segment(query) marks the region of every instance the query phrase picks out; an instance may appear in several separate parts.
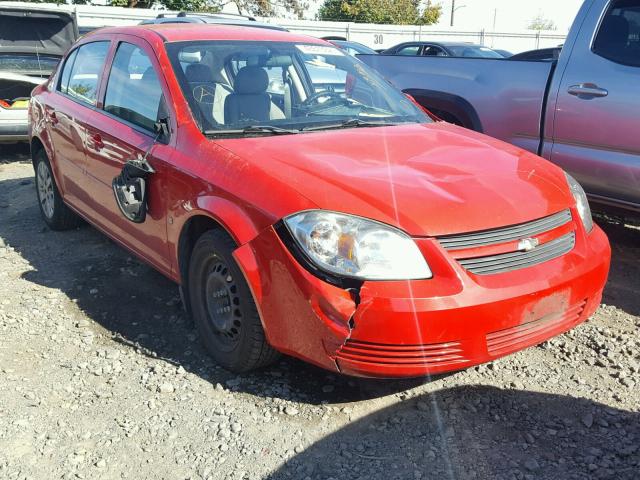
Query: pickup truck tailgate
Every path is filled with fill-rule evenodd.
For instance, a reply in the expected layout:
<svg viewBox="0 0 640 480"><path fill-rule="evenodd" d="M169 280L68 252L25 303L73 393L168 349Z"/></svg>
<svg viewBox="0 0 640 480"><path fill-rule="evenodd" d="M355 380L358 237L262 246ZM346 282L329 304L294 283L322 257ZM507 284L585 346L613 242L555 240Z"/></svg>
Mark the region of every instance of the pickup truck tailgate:
<svg viewBox="0 0 640 480"><path fill-rule="evenodd" d="M479 131L537 153L541 135L540 129L547 86L553 66L551 62L535 62L483 59L380 55L358 55L359 59L374 68L399 89L412 95L428 108L450 111L452 102L458 111L466 112L465 124ZM441 107L449 104L447 110Z"/></svg>

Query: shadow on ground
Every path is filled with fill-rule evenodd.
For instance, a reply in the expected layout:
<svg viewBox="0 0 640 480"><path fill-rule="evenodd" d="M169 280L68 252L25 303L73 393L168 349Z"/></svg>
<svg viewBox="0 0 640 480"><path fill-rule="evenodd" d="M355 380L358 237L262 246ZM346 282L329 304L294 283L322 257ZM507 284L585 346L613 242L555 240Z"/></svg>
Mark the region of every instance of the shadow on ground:
<svg viewBox="0 0 640 480"><path fill-rule="evenodd" d="M640 414L614 409L589 400L517 390L506 390L485 386L468 386L443 390L391 406L356 421L315 443L286 463L269 478L273 480L310 478L363 480L373 479L398 480L421 479L455 480L462 479L599 479L634 480L640 478Z"/></svg>
<svg viewBox="0 0 640 480"><path fill-rule="evenodd" d="M17 162L30 161L30 148L29 144L25 142L20 142L22 143L5 144L0 143L0 163L8 163Z"/></svg>
<svg viewBox="0 0 640 480"><path fill-rule="evenodd" d="M611 270L608 283L605 289L603 299L604 303L616 306L631 315L640 316L640 227L630 227L612 219L607 219L599 216L595 219L607 234L611 242L612 254Z"/></svg>
<svg viewBox="0 0 640 480"><path fill-rule="evenodd" d="M392 394L417 386L427 380L380 381L348 378L325 371L292 358L285 357L271 368L238 378L213 364L198 341L193 325L182 310L176 285L114 244L99 232L87 225L74 231L54 232L47 228L40 216L33 179L26 177L0 181L0 238L19 253L33 268L22 276L33 283L62 291L79 306L88 318L100 324L115 341L150 356L157 357L186 369L213 383L225 384L232 379L231 388L261 396L285 398L313 404L350 402ZM331 385L330 391L323 392L323 386Z"/></svg>

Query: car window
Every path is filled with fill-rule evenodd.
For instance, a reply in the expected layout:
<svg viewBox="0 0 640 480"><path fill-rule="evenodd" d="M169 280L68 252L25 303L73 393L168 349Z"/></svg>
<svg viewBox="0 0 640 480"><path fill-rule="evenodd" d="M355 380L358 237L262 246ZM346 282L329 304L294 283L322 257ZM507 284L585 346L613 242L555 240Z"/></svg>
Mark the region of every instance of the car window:
<svg viewBox="0 0 640 480"><path fill-rule="evenodd" d="M417 45L413 45L411 46L407 46L402 48L398 50L396 54L399 55L405 55L409 56L418 55L420 48L421 47Z"/></svg>
<svg viewBox="0 0 640 480"><path fill-rule="evenodd" d="M427 123L430 119L400 92L360 61L350 56L343 50L331 46L311 43L242 41L225 41L173 42L167 46L171 61L196 120L205 133L215 135L219 132L233 133L248 126L275 127L305 131L339 127L346 121L344 128L351 128L351 124L370 123L377 125L394 125L402 123ZM198 78L210 78L215 85L208 96L197 95L193 87L196 72ZM224 65L231 82L219 96L220 85L212 80L218 76L219 65ZM189 58L212 59L211 64L196 62L197 68L187 68L192 72L185 72L182 63Z"/></svg>
<svg viewBox="0 0 640 480"><path fill-rule="evenodd" d="M445 52L440 48L435 46L425 46L425 47L422 54L424 56L446 56Z"/></svg>
<svg viewBox="0 0 640 480"><path fill-rule="evenodd" d="M61 78L59 86L59 90L64 93L68 93L68 86L69 80L73 66L78 50L76 49L68 56L66 60L62 71Z"/></svg>
<svg viewBox="0 0 640 480"><path fill-rule="evenodd" d="M122 42L118 47L112 65L107 86L104 105L104 110L125 120L139 126L152 131L160 113L162 101L162 91L157 74L147 54L140 48L130 43Z"/></svg>
<svg viewBox="0 0 640 480"><path fill-rule="evenodd" d="M594 53L617 63L633 66L640 66L640 0L620 0L613 2L602 22L593 46Z"/></svg>
<svg viewBox="0 0 640 480"><path fill-rule="evenodd" d="M106 41L87 43L79 47L74 55L66 62L60 89L65 93L84 103L95 105L97 98L97 90L100 77L109 47L110 42ZM70 67L68 76L65 76L68 67Z"/></svg>

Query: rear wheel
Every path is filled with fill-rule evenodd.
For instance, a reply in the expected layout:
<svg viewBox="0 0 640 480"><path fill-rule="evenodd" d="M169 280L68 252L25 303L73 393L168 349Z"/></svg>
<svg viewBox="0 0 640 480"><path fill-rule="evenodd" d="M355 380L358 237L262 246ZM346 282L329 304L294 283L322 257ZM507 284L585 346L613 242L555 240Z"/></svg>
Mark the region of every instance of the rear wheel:
<svg viewBox="0 0 640 480"><path fill-rule="evenodd" d="M70 208L66 206L59 192L52 173L51 166L46 154L43 150L38 150L33 156L33 160L35 171L35 181L38 199L38 202L43 219L52 230L65 230L75 228L80 225L81 220Z"/></svg>
<svg viewBox="0 0 640 480"><path fill-rule="evenodd" d="M270 364L278 358L279 354L268 343L251 293L242 273L236 263L232 253L236 246L233 240L222 230L210 230L202 235L197 241L192 252L189 266L188 281L189 301L194 320L200 336L210 355L223 367L234 372L245 372Z"/></svg>

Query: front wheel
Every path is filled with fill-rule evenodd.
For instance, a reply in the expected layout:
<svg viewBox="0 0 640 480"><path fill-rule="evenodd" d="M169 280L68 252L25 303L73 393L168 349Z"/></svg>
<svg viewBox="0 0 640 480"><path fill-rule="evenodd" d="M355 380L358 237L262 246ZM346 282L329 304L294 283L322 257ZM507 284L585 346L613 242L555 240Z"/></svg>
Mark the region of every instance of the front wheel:
<svg viewBox="0 0 640 480"><path fill-rule="evenodd" d="M197 240L192 253L189 266L188 279L189 300L195 323L202 341L213 359L226 369L237 373L246 372L270 364L278 358L279 354L268 343L251 293L242 273L231 254L236 247L234 241L222 230L212 230L205 233Z"/></svg>
<svg viewBox="0 0 640 480"><path fill-rule="evenodd" d="M74 228L80 225L81 221L79 217L65 204L60 194L51 170L51 166L46 154L42 149L34 153L33 160L35 171L35 181L38 199L38 202L43 219L52 230L66 230Z"/></svg>

